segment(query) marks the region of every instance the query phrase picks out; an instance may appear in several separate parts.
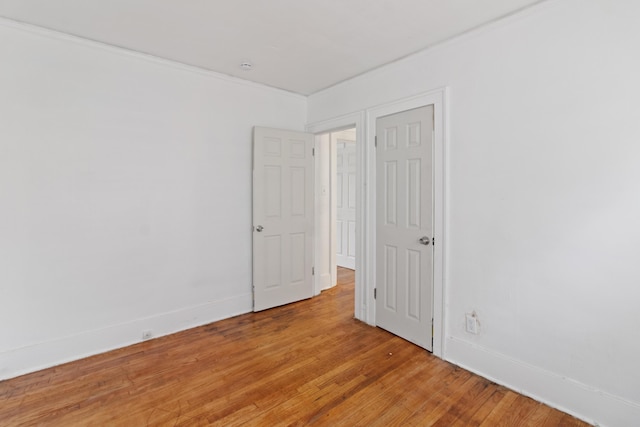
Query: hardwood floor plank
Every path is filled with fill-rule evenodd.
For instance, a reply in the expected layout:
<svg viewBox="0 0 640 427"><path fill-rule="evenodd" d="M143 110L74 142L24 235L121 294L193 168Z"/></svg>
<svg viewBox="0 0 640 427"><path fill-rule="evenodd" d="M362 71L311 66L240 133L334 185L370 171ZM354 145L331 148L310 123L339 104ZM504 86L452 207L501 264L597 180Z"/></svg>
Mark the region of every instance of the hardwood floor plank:
<svg viewBox="0 0 640 427"><path fill-rule="evenodd" d="M524 425L527 421L535 412L537 408L541 404L526 396L518 395L506 413L505 412L496 426L503 426Z"/></svg>
<svg viewBox="0 0 640 427"><path fill-rule="evenodd" d="M534 426L587 426L574 418L524 397L435 357L426 351L383 330L369 326L353 319L354 274L352 270L338 269L339 285L313 299L257 313L250 313L13 379L0 382L0 426L40 425L55 426L270 426L463 426L528 425Z"/></svg>
<svg viewBox="0 0 640 427"><path fill-rule="evenodd" d="M482 427L492 427L496 426L504 415L511 407L518 397L518 394L512 391L507 391L497 403L493 408L484 421L479 425Z"/></svg>
<svg viewBox="0 0 640 427"><path fill-rule="evenodd" d="M549 407L543 404L540 404L535 411L526 421L524 425L530 427L540 427L544 426L549 417L554 411Z"/></svg>
<svg viewBox="0 0 640 427"><path fill-rule="evenodd" d="M504 398L508 391L505 387L498 386L493 394L479 407L477 411L474 412L468 424L470 426L480 426L495 408Z"/></svg>
<svg viewBox="0 0 640 427"><path fill-rule="evenodd" d="M416 354L401 365L401 368L396 367L384 375L371 386L363 388L327 413L324 417L324 422L328 424L342 414L342 421L347 425L388 425L411 413L400 403L405 392L403 385L422 372L424 368L422 354Z"/></svg>
<svg viewBox="0 0 640 427"><path fill-rule="evenodd" d="M428 398L409 418L404 421L407 426L416 426L431 425L437 421L441 414L438 409L444 401L448 401L451 395L462 389L467 390L469 380L472 376L472 374L457 367L452 373L451 377L444 380L441 389Z"/></svg>
<svg viewBox="0 0 640 427"><path fill-rule="evenodd" d="M450 402L445 413L433 424L434 426L449 427L457 425L462 426L466 426L470 424L471 417L490 397L495 391L495 387L493 387L491 382L483 378L474 376L473 378L475 381L472 388L463 394L455 396L455 400Z"/></svg>

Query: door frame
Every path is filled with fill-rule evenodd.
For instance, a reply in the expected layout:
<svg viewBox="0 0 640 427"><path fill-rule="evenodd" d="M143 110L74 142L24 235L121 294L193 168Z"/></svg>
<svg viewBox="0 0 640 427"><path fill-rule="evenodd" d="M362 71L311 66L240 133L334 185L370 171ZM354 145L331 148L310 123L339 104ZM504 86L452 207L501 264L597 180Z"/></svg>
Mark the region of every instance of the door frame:
<svg viewBox="0 0 640 427"><path fill-rule="evenodd" d="M375 143L376 124L377 118L429 105L434 105L434 139L433 166L434 237L435 241L433 257L433 353L439 357L444 357L445 351L445 324L446 290L445 285L447 240L446 223L448 184L446 177L446 167L448 143L447 123L448 119L448 89L444 87L428 92L368 109L366 113L368 145L373 147ZM371 157L369 180L372 184L369 190L371 221L370 225L372 238L371 247L372 252L375 257L376 237L375 233L376 219L376 152L374 147ZM375 287L375 271L376 267L375 258L369 264L372 279L367 283L371 296ZM372 313L371 317L375 319L375 301L371 306Z"/></svg>
<svg viewBox="0 0 640 427"><path fill-rule="evenodd" d="M367 212L364 208L365 190L363 186L366 181L365 158L366 151L364 146L366 142L365 127L365 112L362 111L307 125L305 131L316 135L315 143L320 145L320 135L351 128L356 128L356 245L355 298L354 317L367 323L373 324L368 318L364 285L368 278L366 270L366 263L364 253L367 246L367 234L362 227L366 222ZM314 287L316 296L322 291L318 276L314 276ZM319 254L321 250L318 246L318 239L316 239L315 253Z"/></svg>
<svg viewBox="0 0 640 427"><path fill-rule="evenodd" d="M356 245L355 318L375 326L375 305L374 294L376 275L375 251L376 247L376 170L375 131L377 118L428 105L434 105L434 155L433 159L434 187L434 244L433 347L433 354L441 358L445 355L445 335L446 331L445 312L447 301L446 283L447 277L447 227L448 197L449 192L447 174L449 136L448 87L443 87L409 97L371 107L364 110L306 125L307 132L316 134L316 143L320 134L356 127L356 148L357 166L356 185L358 193L356 203Z"/></svg>

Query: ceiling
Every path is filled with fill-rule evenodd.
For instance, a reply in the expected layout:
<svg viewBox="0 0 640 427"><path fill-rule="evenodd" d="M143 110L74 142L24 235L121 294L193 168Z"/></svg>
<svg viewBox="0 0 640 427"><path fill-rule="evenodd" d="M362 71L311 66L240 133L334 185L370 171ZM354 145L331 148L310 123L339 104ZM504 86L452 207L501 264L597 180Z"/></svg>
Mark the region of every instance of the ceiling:
<svg viewBox="0 0 640 427"><path fill-rule="evenodd" d="M537 0L231 0L0 0L0 16L222 73L307 95L411 54L541 1ZM243 71L239 65L244 61L251 61L252 71Z"/></svg>

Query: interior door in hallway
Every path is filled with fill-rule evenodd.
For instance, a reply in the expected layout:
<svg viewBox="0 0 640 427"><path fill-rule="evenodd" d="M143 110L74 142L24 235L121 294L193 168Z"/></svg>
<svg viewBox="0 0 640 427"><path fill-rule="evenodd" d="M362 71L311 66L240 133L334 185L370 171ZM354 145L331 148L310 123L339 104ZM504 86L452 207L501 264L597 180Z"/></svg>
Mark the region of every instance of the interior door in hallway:
<svg viewBox="0 0 640 427"><path fill-rule="evenodd" d="M270 128L254 127L253 209L253 274L254 312L312 297L313 293L312 267L313 261L314 202L313 155L314 135Z"/></svg>
<svg viewBox="0 0 640 427"><path fill-rule="evenodd" d="M351 269L355 269L356 227L356 146L355 141L350 141L338 139L336 145L336 261L336 265Z"/></svg>
<svg viewBox="0 0 640 427"><path fill-rule="evenodd" d="M432 347L433 285L433 181L432 173L433 146L433 106L427 106L379 118L376 123L377 148L376 155L376 325L431 351Z"/></svg>

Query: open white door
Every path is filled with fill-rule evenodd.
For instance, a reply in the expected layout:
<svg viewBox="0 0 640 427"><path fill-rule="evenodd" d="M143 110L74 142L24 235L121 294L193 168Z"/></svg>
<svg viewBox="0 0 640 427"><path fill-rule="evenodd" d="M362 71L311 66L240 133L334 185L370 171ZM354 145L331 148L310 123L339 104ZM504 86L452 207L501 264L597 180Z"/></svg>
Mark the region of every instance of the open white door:
<svg viewBox="0 0 640 427"><path fill-rule="evenodd" d="M254 127L253 212L253 266L254 312L312 297L313 293L312 267L313 263L314 192L313 187L313 135L292 131Z"/></svg>
<svg viewBox="0 0 640 427"><path fill-rule="evenodd" d="M355 269L355 256L356 240L355 236L356 222L356 146L355 141L349 141L338 139L336 145L336 258L336 265L351 269Z"/></svg>
<svg viewBox="0 0 640 427"><path fill-rule="evenodd" d="M377 147L376 154L377 197L376 254L376 324L381 327L432 352L433 282L433 170L432 164L433 138L433 106L427 106L379 118L376 124Z"/></svg>

